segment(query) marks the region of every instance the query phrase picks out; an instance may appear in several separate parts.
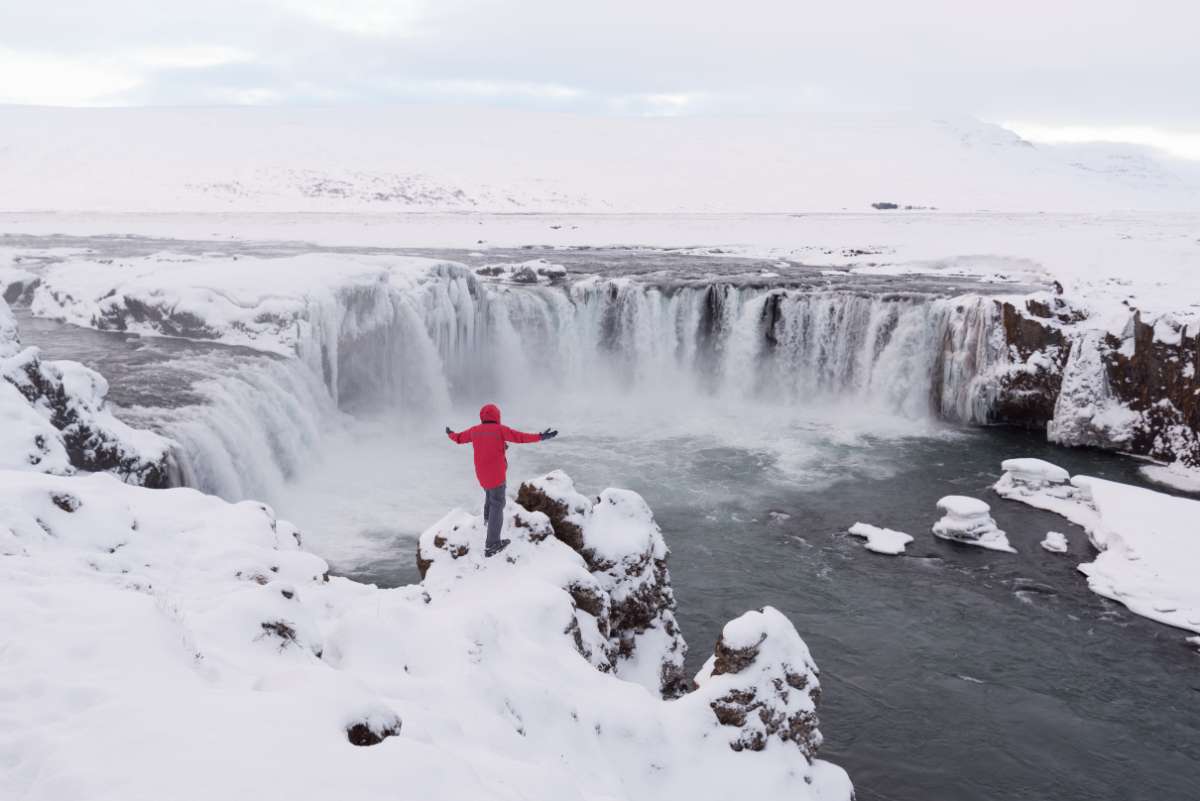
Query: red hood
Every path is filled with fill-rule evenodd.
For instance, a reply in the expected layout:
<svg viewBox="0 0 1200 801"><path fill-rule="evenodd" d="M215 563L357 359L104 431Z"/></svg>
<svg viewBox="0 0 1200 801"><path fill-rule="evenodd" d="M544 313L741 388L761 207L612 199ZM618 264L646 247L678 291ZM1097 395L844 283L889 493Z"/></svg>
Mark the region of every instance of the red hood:
<svg viewBox="0 0 1200 801"><path fill-rule="evenodd" d="M481 422L500 423L501 419L501 413L499 407L490 403L483 406L480 410L480 418Z"/></svg>

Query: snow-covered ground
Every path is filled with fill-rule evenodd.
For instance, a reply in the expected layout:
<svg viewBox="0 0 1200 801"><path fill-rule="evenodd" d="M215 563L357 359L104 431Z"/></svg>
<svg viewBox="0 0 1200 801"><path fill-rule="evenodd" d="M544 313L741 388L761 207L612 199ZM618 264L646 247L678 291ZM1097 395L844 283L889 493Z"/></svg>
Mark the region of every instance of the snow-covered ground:
<svg viewBox="0 0 1200 801"><path fill-rule="evenodd" d="M1005 472L994 488L1000 496L1059 514L1085 529L1093 546L1100 552L1093 561L1079 565L1094 592L1123 604L1135 613L1180 628L1200 633L1200 502L1133 486L1087 476L1068 478L1065 470L1041 461L1044 470L1030 470L1030 464L1041 460L1021 460L1004 463Z"/></svg>
<svg viewBox="0 0 1200 801"><path fill-rule="evenodd" d="M433 549L424 584L385 590L328 576L326 562L302 549L302 534L257 502L231 504L189 489L151 490L121 484L110 476L61 477L7 470L0 474L0 666L6 690L0 698L0 797L43 801L308 797L335 775L339 793L361 798L723 799L742 792L753 798L849 801L852 786L843 770L811 757L821 739L814 710L820 684L809 652L789 621L769 607L730 623L715 656L697 678L700 688L672 701L585 655L608 634L637 640L615 651L657 665L668 659L673 638L639 630L625 612L646 600L635 575L639 547L666 550L644 503L630 492L607 490L598 509L574 519L589 544L605 547L606 568L595 565L563 541L562 521L509 504L507 535L515 540L504 558L480 560L481 521L456 511L422 538ZM669 583L654 594L655 621L672 623ZM449 526L464 535L450 544L438 533Z"/></svg>
<svg viewBox="0 0 1200 801"><path fill-rule="evenodd" d="M1087 150L1031 144L1005 128L968 118L888 114L779 114L759 116L647 118L539 113L483 108L401 106L390 108L59 109L8 107L0 110L0 173L6 177L0 210L286 212L500 211L505 212L735 212L868 211L875 202L952 211L1194 210L1200 202L1200 169L1146 149L1124 148L1119 159L1105 160L1102 145Z"/></svg>

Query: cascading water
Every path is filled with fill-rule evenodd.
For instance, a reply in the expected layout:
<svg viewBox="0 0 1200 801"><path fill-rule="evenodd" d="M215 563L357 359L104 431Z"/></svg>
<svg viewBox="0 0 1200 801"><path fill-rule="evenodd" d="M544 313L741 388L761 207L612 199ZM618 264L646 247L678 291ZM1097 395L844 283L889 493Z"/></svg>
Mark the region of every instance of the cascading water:
<svg viewBox="0 0 1200 801"><path fill-rule="evenodd" d="M988 371L1003 360L1004 349L993 300L976 294L947 298L930 294L738 285L731 283L647 283L628 278L587 278L568 285L523 285L482 281L464 268L442 265L417 284L400 288L382 282L312 303L296 360L262 359L198 387L209 403L199 416L162 426L187 452L181 459L184 482L229 498L266 497L314 455L322 428L342 410L359 414L422 418L449 413L453 399L562 397L582 393L592 396L705 396L727 401L755 401L794 407L813 403L848 404L910 418L940 417L967 422L985 422L990 402Z"/></svg>
<svg viewBox="0 0 1200 801"><path fill-rule="evenodd" d="M1004 357L993 301L979 295L944 298L916 295L748 288L725 285L658 287L626 281L590 280L568 288L491 286L478 290L473 317L458 322L458 336L435 337L451 386L476 394L514 392L521 387L628 392L679 391L790 404L824 400L851 401L913 418L933 415L966 422L985 422L988 404L986 372Z"/></svg>

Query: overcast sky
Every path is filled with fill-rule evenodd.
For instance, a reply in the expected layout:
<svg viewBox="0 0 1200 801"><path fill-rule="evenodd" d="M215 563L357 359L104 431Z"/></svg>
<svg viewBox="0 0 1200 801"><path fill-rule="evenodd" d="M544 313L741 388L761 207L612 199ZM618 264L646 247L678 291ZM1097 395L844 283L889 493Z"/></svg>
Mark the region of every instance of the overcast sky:
<svg viewBox="0 0 1200 801"><path fill-rule="evenodd" d="M965 113L1005 124L1041 140L1115 139L1147 142L1200 160L1200 3L1189 0L1006 0L1002 3L963 0L734 0L718 3L701 0L267 0L0 0L0 103L79 105L366 104L407 102L466 103L611 114L765 113L794 110L914 110L936 114Z"/></svg>

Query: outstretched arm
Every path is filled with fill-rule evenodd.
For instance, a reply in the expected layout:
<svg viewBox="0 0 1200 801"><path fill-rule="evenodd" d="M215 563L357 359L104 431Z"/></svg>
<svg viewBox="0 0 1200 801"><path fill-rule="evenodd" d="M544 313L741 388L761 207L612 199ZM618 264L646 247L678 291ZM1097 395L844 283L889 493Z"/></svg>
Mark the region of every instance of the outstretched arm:
<svg viewBox="0 0 1200 801"><path fill-rule="evenodd" d="M502 425L502 433L505 441L523 444L538 442L556 436L557 432L549 429L545 432L537 433L531 433L519 431Z"/></svg>
<svg viewBox="0 0 1200 801"><path fill-rule="evenodd" d="M465 444L472 441L472 429L468 429L461 432L454 432L448 427L446 427L446 434L452 441L458 444Z"/></svg>

